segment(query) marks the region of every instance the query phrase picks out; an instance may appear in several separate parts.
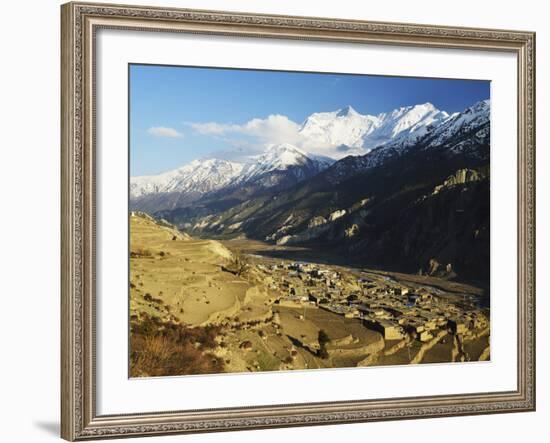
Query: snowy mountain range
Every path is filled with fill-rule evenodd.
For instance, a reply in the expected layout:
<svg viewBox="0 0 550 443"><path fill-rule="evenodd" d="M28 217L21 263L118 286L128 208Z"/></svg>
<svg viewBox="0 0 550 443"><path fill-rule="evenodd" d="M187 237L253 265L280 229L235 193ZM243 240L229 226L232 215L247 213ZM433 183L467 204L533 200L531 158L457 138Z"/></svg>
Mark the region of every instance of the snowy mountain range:
<svg viewBox="0 0 550 443"><path fill-rule="evenodd" d="M158 175L131 177L130 182L130 194L132 198L136 198L151 194L175 192L186 192L190 191L204 194L221 188L226 186L233 182L243 171L245 165L238 163L220 159L197 159L179 168Z"/></svg>
<svg viewBox="0 0 550 443"><path fill-rule="evenodd" d="M449 148L451 152L456 154L469 148L473 139L460 140L461 135L468 134L477 129L475 140L479 142L489 139L490 103L488 99L477 103L460 113L455 113L442 120L415 129L401 133L384 144L370 151L365 155L345 158L335 163L333 167L327 172L327 176L332 182L336 182L353 174L381 165L390 159L402 155L412 149L426 149L433 148L442 149ZM473 155L477 155L474 145ZM446 146L449 142L453 146Z"/></svg>
<svg viewBox="0 0 550 443"><path fill-rule="evenodd" d="M146 176L130 177L130 194L132 198L137 198L151 194L179 192L191 192L201 194L205 194L228 187L253 182L269 173L277 171L286 171L298 180L302 180L320 172L332 164L334 160L307 154L296 147L285 143L272 146L262 154L253 158L248 163L241 163L220 159L213 159L195 160L190 163L172 171L152 176Z"/></svg>
<svg viewBox="0 0 550 443"><path fill-rule="evenodd" d="M420 141L431 146L443 145L446 140L468 131L475 126L480 126L489 121L490 104L488 100L476 104L461 113L449 114L428 103L398 108L390 112L376 115L362 115L349 106L333 112L314 113L307 118L300 127L300 133L309 146L334 146L340 156L361 156L359 161L353 161L355 167L366 168L378 165L387 158L414 146ZM264 188L280 184L283 176L287 176L292 184L309 178L330 167L337 160L313 154L288 143L270 146L263 154L250 158L246 163L213 158L196 160L174 170L157 175L130 177L130 196L133 201L158 194L193 194L197 197L227 188L233 188L252 183L261 183ZM344 166L348 162L349 157L337 162L331 169L350 173Z"/></svg>
<svg viewBox="0 0 550 443"><path fill-rule="evenodd" d="M350 106L333 112L314 113L305 120L299 132L308 139L321 145L337 146L344 155L357 155L364 154L370 150L396 139L409 137L418 138L425 133L426 129L431 125L437 125L449 118L449 114L436 108L430 102L413 106L402 107L389 112L376 115L362 115Z"/></svg>

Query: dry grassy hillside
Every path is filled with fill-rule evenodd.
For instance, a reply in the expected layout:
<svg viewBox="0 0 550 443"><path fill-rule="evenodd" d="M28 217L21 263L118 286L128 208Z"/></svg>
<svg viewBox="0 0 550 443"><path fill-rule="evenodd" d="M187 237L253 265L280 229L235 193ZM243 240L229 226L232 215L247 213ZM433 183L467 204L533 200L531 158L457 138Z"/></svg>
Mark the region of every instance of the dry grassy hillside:
<svg viewBox="0 0 550 443"><path fill-rule="evenodd" d="M363 358L365 353L384 346L381 334L360 327L358 321L311 308L305 319L302 309L279 307L273 303L281 294L268 288L272 281L256 266L247 264L218 241L193 239L169 226L160 224L148 216L140 214L130 217L130 295L131 335L131 362L132 376L166 375L332 367L336 363L327 355L322 358L318 356L318 338L320 331L326 329L337 339L347 338L347 347L351 352L334 352L335 360L342 365L354 364Z"/></svg>

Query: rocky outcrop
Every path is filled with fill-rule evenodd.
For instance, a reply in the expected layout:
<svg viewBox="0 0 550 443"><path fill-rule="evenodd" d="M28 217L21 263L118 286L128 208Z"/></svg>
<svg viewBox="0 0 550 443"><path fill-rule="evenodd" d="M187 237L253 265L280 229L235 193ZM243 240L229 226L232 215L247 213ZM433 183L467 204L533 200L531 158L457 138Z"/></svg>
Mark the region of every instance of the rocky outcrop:
<svg viewBox="0 0 550 443"><path fill-rule="evenodd" d="M357 224L353 224L348 228L346 228L344 232L346 237L349 238L353 237L359 233L359 227Z"/></svg>
<svg viewBox="0 0 550 443"><path fill-rule="evenodd" d="M295 244L304 243L313 240L317 238L327 231L331 228L329 222L309 229L307 229L296 234L286 235L280 238L276 241L277 245Z"/></svg>
<svg viewBox="0 0 550 443"><path fill-rule="evenodd" d="M340 209L342 210L337 210L333 212L329 215L329 219L330 221L334 221L344 216L348 212L344 209Z"/></svg>
<svg viewBox="0 0 550 443"><path fill-rule="evenodd" d="M458 169L455 174L450 176L441 184L435 187L431 195L437 194L443 190L459 185L462 185L467 183L479 181L484 179L485 175L477 170L471 169Z"/></svg>
<svg viewBox="0 0 550 443"><path fill-rule="evenodd" d="M440 263L435 259L431 258L424 268L419 270L418 275L426 275L435 277L446 278L451 278L457 275L454 273L452 264L448 263L444 265Z"/></svg>
<svg viewBox="0 0 550 443"><path fill-rule="evenodd" d="M320 216L316 216L309 220L308 224L308 228L313 228L318 226L323 225L327 223L327 219L324 217Z"/></svg>

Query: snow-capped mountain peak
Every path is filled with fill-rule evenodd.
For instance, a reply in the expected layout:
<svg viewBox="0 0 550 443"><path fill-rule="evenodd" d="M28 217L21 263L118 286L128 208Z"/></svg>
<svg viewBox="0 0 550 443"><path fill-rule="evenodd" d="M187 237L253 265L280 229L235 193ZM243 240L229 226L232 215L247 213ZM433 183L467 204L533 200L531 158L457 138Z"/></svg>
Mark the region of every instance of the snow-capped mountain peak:
<svg viewBox="0 0 550 443"><path fill-rule="evenodd" d="M275 167L282 169L300 164L306 161L308 157L305 152L299 149L295 146L288 143L283 143L281 144L271 146L267 151L258 157L256 163L266 164L267 163L271 164Z"/></svg>
<svg viewBox="0 0 550 443"><path fill-rule="evenodd" d="M225 160L212 158L210 159L197 159L177 169L156 175L131 177L130 182L130 194L134 198L149 194L159 193L180 192L186 191L200 193L204 193L219 189L227 185L240 175L243 169L243 164Z"/></svg>
<svg viewBox="0 0 550 443"><path fill-rule="evenodd" d="M435 123L439 123L450 117L447 113L438 109L431 103L426 103L401 107L388 112L375 115L361 114L349 105L336 111L316 113L312 114L305 120L300 129L300 133L312 144L316 143L320 146L332 146L339 157L351 154L361 155L377 147L388 143L399 137L403 137L416 132L414 139L424 134L427 127Z"/></svg>
<svg viewBox="0 0 550 443"><path fill-rule="evenodd" d="M448 151L450 155L464 153L482 158L487 153L482 149L478 151L479 147L487 146L489 142L489 136L490 100L483 100L460 112L456 112L450 115L445 112L439 110L429 103L412 107L401 108L392 112L394 120L398 120L402 127L401 132L387 143L379 144L376 148L362 156L344 158L333 165L327 172L326 178L333 182L339 181L361 171L377 167L389 160L397 157L413 149L443 149ZM386 115L379 115L380 118L389 121ZM391 128L396 128L397 124L387 124Z"/></svg>
<svg viewBox="0 0 550 443"><path fill-rule="evenodd" d="M385 113L379 114L380 125L370 139L366 141L365 147L372 148L389 143L399 137L407 136L407 135L420 130L422 134L415 135L423 135L425 129L432 124L441 122L449 117L447 113L438 109L432 103L425 103L417 105L398 108L390 113Z"/></svg>
<svg viewBox="0 0 550 443"><path fill-rule="evenodd" d="M325 159L319 159L314 156L310 156L295 146L288 143L284 143L272 146L264 153L254 158L251 163L245 165L239 181L249 181L268 173L276 171L285 171L294 168L303 168L309 171L316 172L320 172L331 164Z"/></svg>
<svg viewBox="0 0 550 443"><path fill-rule="evenodd" d="M371 133L379 124L377 117L369 115L363 115L354 110L350 105L336 111L315 113L306 118L300 129L300 134L311 143L321 146L347 146L351 148L362 148L364 137Z"/></svg>
<svg viewBox="0 0 550 443"><path fill-rule="evenodd" d="M336 112L336 116L339 117L345 117L351 115L359 115L359 114L351 105L347 105L347 106L337 111Z"/></svg>
<svg viewBox="0 0 550 443"><path fill-rule="evenodd" d="M454 113L433 131L432 138L430 142L430 146L442 145L444 141L450 138L470 131L472 128L481 127L489 122L490 118L490 100L482 100L469 107L460 113Z"/></svg>

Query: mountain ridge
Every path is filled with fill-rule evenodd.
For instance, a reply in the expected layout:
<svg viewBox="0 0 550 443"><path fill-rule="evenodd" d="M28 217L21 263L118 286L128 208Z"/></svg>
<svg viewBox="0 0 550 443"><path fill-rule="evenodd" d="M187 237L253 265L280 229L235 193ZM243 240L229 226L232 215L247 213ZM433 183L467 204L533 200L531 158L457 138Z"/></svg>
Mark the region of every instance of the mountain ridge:
<svg viewBox="0 0 550 443"><path fill-rule="evenodd" d="M400 121L399 125L378 126L379 130L393 137L387 142L362 155L349 155L337 161L313 154L288 143L274 144L261 154L252 158L246 164L218 159L196 160L173 171L151 177L131 177L130 209L141 210L154 214L160 212L169 219L177 208L190 208L179 212L178 220L188 218L193 220L238 206L243 202L282 192L304 182L326 181L326 186L335 186L357 174L363 174L413 150L441 149L449 151L449 155L465 154L470 156L489 155L477 148L489 137L490 102L485 100L468 107L461 113L443 114L430 103L399 108L391 112L391 122ZM334 112L312 114L311 119L341 118L365 119L350 106ZM453 146L446 146L447 141Z"/></svg>

